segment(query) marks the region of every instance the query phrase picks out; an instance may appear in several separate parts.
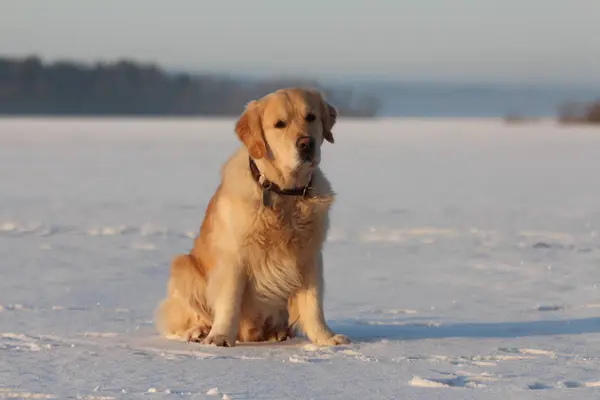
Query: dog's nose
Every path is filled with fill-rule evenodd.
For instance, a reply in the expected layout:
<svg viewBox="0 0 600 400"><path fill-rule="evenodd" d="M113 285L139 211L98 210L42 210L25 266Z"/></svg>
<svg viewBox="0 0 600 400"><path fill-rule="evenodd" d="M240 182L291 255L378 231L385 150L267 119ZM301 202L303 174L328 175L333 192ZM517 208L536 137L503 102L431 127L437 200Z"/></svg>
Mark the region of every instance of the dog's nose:
<svg viewBox="0 0 600 400"><path fill-rule="evenodd" d="M296 145L296 146L300 153L305 154L312 154L314 147L314 143L315 143L313 138L309 136L303 136L299 138L298 139Z"/></svg>

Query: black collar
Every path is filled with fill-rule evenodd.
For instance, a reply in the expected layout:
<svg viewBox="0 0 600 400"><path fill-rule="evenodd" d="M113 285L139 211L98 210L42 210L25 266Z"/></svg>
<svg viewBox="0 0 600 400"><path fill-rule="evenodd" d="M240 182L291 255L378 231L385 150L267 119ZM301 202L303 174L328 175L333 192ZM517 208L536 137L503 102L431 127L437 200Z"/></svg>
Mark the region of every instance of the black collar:
<svg viewBox="0 0 600 400"><path fill-rule="evenodd" d="M306 197L308 192L311 187L312 181L312 176L307 186L290 189L281 189L278 185L273 182L269 181L259 170L256 164L253 159L249 156L249 165L251 173L254 179L262 189L282 195L295 196L299 196Z"/></svg>

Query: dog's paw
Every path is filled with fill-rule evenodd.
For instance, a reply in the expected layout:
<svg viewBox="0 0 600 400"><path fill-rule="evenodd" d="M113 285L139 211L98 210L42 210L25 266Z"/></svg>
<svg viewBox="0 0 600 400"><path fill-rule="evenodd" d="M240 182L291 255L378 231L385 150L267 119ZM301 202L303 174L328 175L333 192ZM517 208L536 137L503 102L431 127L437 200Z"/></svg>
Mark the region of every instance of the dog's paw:
<svg viewBox="0 0 600 400"><path fill-rule="evenodd" d="M206 338L209 333L210 329L210 327L202 325L201 326L197 326L190 329L186 332L185 337L186 338L188 342L200 343Z"/></svg>
<svg viewBox="0 0 600 400"><path fill-rule="evenodd" d="M203 344L210 345L212 345L220 347L232 347L236 344L225 335L218 334L212 335L209 334L203 342Z"/></svg>
<svg viewBox="0 0 600 400"><path fill-rule="evenodd" d="M294 334L292 330L290 328L286 327L269 333L269 334L266 339L267 341L272 342L281 342L285 341L289 338L290 339L294 338Z"/></svg>
<svg viewBox="0 0 600 400"><path fill-rule="evenodd" d="M315 344L321 346L329 346L346 345L351 343L350 339L347 336L339 334L336 334L328 338L319 339L315 341Z"/></svg>

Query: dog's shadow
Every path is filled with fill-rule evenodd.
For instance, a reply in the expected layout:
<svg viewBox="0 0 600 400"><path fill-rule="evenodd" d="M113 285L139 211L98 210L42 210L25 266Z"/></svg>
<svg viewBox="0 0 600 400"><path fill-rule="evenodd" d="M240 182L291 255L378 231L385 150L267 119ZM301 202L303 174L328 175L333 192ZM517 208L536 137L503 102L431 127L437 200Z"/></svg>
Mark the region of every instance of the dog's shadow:
<svg viewBox="0 0 600 400"><path fill-rule="evenodd" d="M600 317L592 317L590 318L509 322L455 323L442 323L438 325L431 325L407 322L403 324L380 323L374 324L358 320L332 321L330 325L335 332L349 336L356 341L367 342L386 340L412 340L458 338L511 338L562 335L576 335L596 333L600 333Z"/></svg>

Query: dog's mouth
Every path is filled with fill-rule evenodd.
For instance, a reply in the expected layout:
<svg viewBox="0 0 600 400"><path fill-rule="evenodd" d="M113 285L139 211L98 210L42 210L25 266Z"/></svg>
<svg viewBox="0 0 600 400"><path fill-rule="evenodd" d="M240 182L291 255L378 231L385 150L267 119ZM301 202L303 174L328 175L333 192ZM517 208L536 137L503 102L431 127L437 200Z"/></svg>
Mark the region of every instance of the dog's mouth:
<svg viewBox="0 0 600 400"><path fill-rule="evenodd" d="M302 181L302 182L310 177L319 164L318 160L312 158L308 160L299 160L299 162L293 170L291 171L296 180Z"/></svg>
<svg viewBox="0 0 600 400"><path fill-rule="evenodd" d="M299 162L300 166L305 168L308 167L316 167L320 162L320 158L317 151L315 150L314 150L309 153L300 153L298 159L299 157Z"/></svg>
<svg viewBox="0 0 600 400"><path fill-rule="evenodd" d="M300 156L302 163L309 163L313 162L314 156L314 154L310 153L312 154L301 153Z"/></svg>
<svg viewBox="0 0 600 400"><path fill-rule="evenodd" d="M311 169L316 168L319 164L319 160L318 160L314 157L309 157L311 158L303 159L302 159L300 164L299 169L304 169L308 168Z"/></svg>

